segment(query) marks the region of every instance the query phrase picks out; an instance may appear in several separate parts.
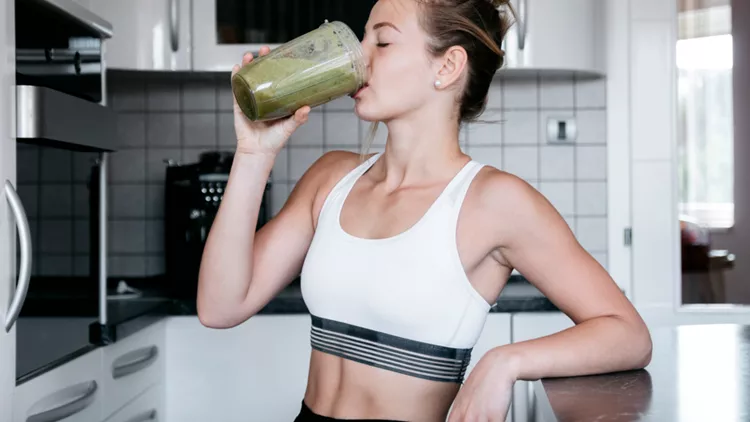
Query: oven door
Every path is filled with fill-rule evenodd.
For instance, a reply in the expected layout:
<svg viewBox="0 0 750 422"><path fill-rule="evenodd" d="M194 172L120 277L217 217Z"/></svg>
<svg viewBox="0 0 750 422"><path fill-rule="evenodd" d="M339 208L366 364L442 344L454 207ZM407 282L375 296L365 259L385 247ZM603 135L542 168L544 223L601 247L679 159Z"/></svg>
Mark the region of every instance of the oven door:
<svg viewBox="0 0 750 422"><path fill-rule="evenodd" d="M99 185L100 153L65 149L51 145L18 142L17 147L17 191L27 215L31 234L32 256L31 279L25 301L16 324L17 346L16 359L16 373L19 384L32 378L38 373L63 363L92 347L89 340L89 326L99 319L100 262Z"/></svg>
<svg viewBox="0 0 750 422"><path fill-rule="evenodd" d="M326 21L341 21L349 25L361 40L370 11L376 0L233 0L206 0L193 2L192 24L193 30L193 69L197 71L230 71L233 65L239 63L244 53L249 51L257 54L261 46L268 45L272 48L291 40L320 26Z"/></svg>

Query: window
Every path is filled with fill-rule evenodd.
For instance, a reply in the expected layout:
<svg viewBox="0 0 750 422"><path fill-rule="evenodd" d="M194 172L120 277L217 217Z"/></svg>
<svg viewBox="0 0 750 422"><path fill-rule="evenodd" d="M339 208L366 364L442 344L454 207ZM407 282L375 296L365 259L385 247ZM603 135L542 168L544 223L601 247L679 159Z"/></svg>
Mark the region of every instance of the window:
<svg viewBox="0 0 750 422"><path fill-rule="evenodd" d="M728 228L734 225L733 98L732 70L733 66L733 54L730 0L680 0L679 35L676 50L676 58L678 73L678 131L679 206L681 215L710 228Z"/></svg>

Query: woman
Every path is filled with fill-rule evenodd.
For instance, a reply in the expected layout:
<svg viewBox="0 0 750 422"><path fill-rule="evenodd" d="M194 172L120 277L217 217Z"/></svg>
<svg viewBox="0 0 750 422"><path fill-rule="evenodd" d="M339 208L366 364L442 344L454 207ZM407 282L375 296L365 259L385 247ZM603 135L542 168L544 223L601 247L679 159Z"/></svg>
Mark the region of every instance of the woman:
<svg viewBox="0 0 750 422"><path fill-rule="evenodd" d="M245 119L235 104L236 154L222 204L208 238L201 266L197 306L201 322L208 327L229 328L248 320L301 272L303 297L312 315L311 354L307 388L298 421L373 420L444 421L450 410L450 421L499 421L505 418L514 381L642 368L650 361L651 340L643 321L603 268L582 249L560 215L535 189L517 177L475 162L458 147L459 126L481 114L493 75L504 61L500 46L509 26L508 0L381 0L373 7L362 44L368 65L369 83L354 96L356 114L365 121L386 123L389 135L384 153L362 158L351 152L327 152L307 170L276 217L255 233L262 193L277 154L294 131L307 120L310 107L302 107L294 116L272 123L252 123ZM490 308L515 267L577 324L572 328L545 338L499 347L484 355L466 380L463 373ZM242 59L243 66L253 59L249 54Z"/></svg>

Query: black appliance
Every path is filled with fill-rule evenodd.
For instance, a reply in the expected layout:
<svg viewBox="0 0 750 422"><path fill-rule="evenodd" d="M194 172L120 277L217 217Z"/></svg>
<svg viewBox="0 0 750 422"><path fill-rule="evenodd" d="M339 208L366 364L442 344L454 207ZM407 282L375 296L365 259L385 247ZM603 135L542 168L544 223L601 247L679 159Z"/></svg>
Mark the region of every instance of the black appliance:
<svg viewBox="0 0 750 422"><path fill-rule="evenodd" d="M166 273L172 296L178 298L196 298L198 277L203 250L212 224L220 206L233 160L233 153L208 151L201 154L198 162L184 165L168 165L166 173L165 202L165 265ZM270 194L271 184L270 179L266 185L258 218L257 228L262 227L270 218Z"/></svg>

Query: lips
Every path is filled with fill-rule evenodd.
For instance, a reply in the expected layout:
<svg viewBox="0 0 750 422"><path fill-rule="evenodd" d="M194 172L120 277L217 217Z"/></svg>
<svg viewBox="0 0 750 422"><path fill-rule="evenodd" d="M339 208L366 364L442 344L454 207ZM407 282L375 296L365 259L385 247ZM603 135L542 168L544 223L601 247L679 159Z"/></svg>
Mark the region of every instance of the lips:
<svg viewBox="0 0 750 422"><path fill-rule="evenodd" d="M369 87L369 85L368 83L364 83L366 84L355 93L351 97L356 99L360 94L362 92Z"/></svg>

